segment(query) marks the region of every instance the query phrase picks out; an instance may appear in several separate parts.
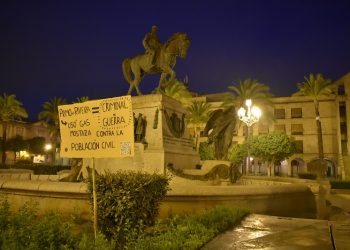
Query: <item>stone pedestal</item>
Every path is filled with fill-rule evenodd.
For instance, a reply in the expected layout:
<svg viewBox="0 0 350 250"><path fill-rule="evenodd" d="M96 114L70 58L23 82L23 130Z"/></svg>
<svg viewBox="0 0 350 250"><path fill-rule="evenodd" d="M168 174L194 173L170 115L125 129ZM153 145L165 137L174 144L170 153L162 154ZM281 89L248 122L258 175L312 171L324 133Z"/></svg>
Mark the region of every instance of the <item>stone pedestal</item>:
<svg viewBox="0 0 350 250"><path fill-rule="evenodd" d="M172 164L175 168L186 169L193 169L201 162L198 154L193 148L192 143L187 130L185 118L186 111L179 102L169 97L159 94L149 95L132 97L133 112L136 118L141 114L146 123L145 136L142 143L135 143L135 153L134 157L118 158L109 158L95 159L95 167L98 173L107 170L113 172L117 170L128 170L145 171L151 173L163 173L165 168L168 164ZM84 166L91 166L92 159L84 159Z"/></svg>

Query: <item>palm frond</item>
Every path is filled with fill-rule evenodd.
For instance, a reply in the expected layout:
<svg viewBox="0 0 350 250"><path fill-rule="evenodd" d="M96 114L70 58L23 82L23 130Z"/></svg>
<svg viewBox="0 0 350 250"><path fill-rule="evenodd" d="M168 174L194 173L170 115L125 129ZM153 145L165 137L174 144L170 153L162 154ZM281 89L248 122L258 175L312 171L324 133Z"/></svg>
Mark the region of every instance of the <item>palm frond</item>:
<svg viewBox="0 0 350 250"><path fill-rule="evenodd" d="M22 104L19 100L17 100L15 95L11 94L12 95L3 94L3 96L0 96L0 122L6 122L12 120L19 120L22 118L26 118L29 116L28 115Z"/></svg>
<svg viewBox="0 0 350 250"><path fill-rule="evenodd" d="M308 77L304 76L304 82L300 83L297 83L297 88L298 86L299 91L293 94L292 96L307 96L313 99L314 100L318 100L321 96L325 96L336 93L336 85L332 84L332 83L330 79L325 79L322 74L319 73L315 75L311 73Z"/></svg>

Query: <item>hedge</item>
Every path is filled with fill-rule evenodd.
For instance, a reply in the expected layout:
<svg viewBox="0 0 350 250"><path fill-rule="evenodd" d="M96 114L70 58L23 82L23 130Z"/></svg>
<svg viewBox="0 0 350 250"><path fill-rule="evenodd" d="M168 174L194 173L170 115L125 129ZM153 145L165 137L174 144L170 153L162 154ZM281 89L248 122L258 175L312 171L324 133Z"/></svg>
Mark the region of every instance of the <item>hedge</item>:
<svg viewBox="0 0 350 250"><path fill-rule="evenodd" d="M332 189L350 189L350 181L346 181L334 180L330 180L330 184Z"/></svg>

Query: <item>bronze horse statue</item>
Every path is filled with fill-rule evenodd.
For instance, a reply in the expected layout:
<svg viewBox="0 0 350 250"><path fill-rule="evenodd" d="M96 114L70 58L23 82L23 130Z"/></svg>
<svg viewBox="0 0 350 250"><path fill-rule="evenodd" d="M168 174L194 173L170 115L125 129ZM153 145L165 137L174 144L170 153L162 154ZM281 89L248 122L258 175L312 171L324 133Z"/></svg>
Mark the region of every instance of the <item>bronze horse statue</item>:
<svg viewBox="0 0 350 250"><path fill-rule="evenodd" d="M176 63L176 57L178 56L182 58L185 58L187 54L187 50L190 44L190 41L186 33L178 32L178 33L174 33L164 45L162 45L157 54L156 62L153 65L152 61L152 57L148 54L144 54L138 55L132 58L127 58L123 60L122 67L124 76L127 81L130 85L129 89L127 93L129 96L131 94L133 89L135 88L138 95L142 95L142 94L139 88L139 84L143 77L147 74L154 74L159 73L161 74L159 82L158 89L159 90L163 89L167 83L176 78L176 74L173 68ZM131 73L133 74L133 79L132 77Z"/></svg>

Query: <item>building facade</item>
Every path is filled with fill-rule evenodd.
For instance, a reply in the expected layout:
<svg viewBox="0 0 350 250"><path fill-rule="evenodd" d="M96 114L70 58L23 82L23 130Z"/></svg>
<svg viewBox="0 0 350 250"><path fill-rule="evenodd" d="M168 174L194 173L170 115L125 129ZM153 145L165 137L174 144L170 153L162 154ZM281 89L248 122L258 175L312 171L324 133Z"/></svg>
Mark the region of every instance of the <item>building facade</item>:
<svg viewBox="0 0 350 250"><path fill-rule="evenodd" d="M298 173L302 173L307 171L307 163L314 159L318 159L318 142L316 120L315 109L313 101L307 97L274 97L272 100L272 109L273 119L267 120L262 119L257 123L253 125L251 130L253 135L265 134L276 131L285 133L294 138L296 142L297 150L295 154L281 163L281 165L275 167L275 173L279 175L290 176L297 176ZM350 178L350 172L349 140L350 134L350 102L349 98L350 90L350 72L335 82L339 87L338 95L331 95L320 98L319 107L323 138L324 156L328 164L327 176L331 178ZM212 94L200 97L204 101L211 103L213 109L219 109L224 99L224 93L220 94ZM238 122L237 131L233 138L233 143L243 143L245 139L243 123ZM262 174L266 173L266 168L261 163L252 161L252 168L245 171L257 174ZM201 137L200 142L206 141L207 137ZM204 130L205 123L202 127Z"/></svg>
<svg viewBox="0 0 350 250"><path fill-rule="evenodd" d="M25 140L27 140L36 137L41 137L45 138L46 143L50 143L50 138L48 130L44 125L42 122L36 122L34 123L22 121L10 121L7 126L7 130L6 134L7 140L15 137L20 136ZM14 152L8 151L6 153L7 157L6 158L6 163L10 164L14 163L15 155L14 157ZM2 140L3 130L3 128L1 124L0 126L0 140ZM24 158L30 158L30 155L24 154L27 156Z"/></svg>

